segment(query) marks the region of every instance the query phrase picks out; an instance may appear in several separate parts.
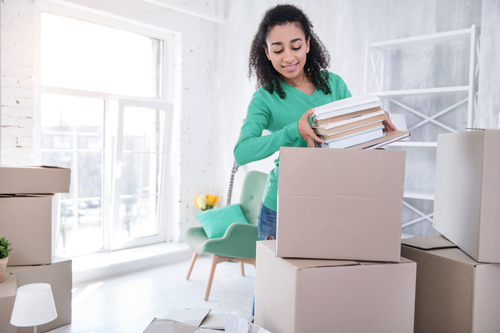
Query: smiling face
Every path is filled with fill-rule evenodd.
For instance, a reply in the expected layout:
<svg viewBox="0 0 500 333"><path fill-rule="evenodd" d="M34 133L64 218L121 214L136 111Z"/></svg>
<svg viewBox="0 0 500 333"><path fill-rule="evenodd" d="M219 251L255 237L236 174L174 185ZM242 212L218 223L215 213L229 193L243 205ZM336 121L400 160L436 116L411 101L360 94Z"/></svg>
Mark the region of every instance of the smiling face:
<svg viewBox="0 0 500 333"><path fill-rule="evenodd" d="M310 37L306 41L304 33L295 23L286 23L288 24L276 26L268 33L266 43L267 47L264 47L267 57L271 61L274 68L279 74L281 79L289 84L295 81L304 79L305 75L304 68L309 48Z"/></svg>

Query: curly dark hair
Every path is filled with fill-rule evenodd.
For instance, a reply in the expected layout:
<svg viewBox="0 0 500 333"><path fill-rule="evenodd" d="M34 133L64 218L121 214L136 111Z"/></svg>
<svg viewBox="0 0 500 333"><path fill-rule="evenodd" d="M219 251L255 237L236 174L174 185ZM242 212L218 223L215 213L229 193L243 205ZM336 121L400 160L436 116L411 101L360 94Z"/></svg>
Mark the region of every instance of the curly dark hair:
<svg viewBox="0 0 500 333"><path fill-rule="evenodd" d="M329 79L329 75L327 69L329 65L330 57L328 52L313 30L313 26L309 19L300 9L295 6L287 4L275 6L266 12L258 28L258 30L252 42L250 52L248 77L251 78L254 74L257 79L256 89L262 86L270 93L276 91L280 98L284 99L286 95L278 78L278 73L268 59L263 48L267 48L266 40L269 33L275 26L293 23L297 25L304 33L306 40L310 37L310 49L306 59L304 70L307 77L310 78L315 87L327 94L332 93L327 83Z"/></svg>

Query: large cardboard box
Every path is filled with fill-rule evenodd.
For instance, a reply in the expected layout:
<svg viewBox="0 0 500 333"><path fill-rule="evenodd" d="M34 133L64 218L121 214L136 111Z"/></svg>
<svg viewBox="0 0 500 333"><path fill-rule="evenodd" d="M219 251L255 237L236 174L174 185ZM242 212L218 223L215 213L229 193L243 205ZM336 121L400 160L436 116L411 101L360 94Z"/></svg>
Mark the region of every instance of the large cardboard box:
<svg viewBox="0 0 500 333"><path fill-rule="evenodd" d="M7 267L7 271L15 274L17 278L17 283L18 287L32 283L47 283L51 285L53 295L58 316L55 320L46 324L37 327L38 332L45 332L67 324L71 323L72 277L72 261L56 258L54 263L49 265L27 266ZM18 327L17 333L29 333L33 332L33 327Z"/></svg>
<svg viewBox="0 0 500 333"><path fill-rule="evenodd" d="M398 262L400 258L402 208L406 151L289 148L280 148L280 171L278 183L277 252L278 257L382 261Z"/></svg>
<svg viewBox="0 0 500 333"><path fill-rule="evenodd" d="M34 194L63 193L69 193L70 177L71 170L66 168L53 167L49 166L31 167L9 166L0 166L0 194L15 194L19 193Z"/></svg>
<svg viewBox="0 0 500 333"><path fill-rule="evenodd" d="M54 237L52 225L53 221L57 221L57 207L55 195L0 195L0 228L2 235L12 243L12 250L9 255L8 265L13 266L47 264L52 263L55 248L53 242Z"/></svg>
<svg viewBox="0 0 500 333"><path fill-rule="evenodd" d="M273 333L322 332L343 332L398 333L413 332L416 268L416 264L404 258L398 263L384 263L326 260L285 259L275 256L276 241L257 241L255 316L255 324Z"/></svg>
<svg viewBox="0 0 500 333"><path fill-rule="evenodd" d="M441 236L424 237L403 239L402 255L418 263L417 276L415 322L415 333L459 333L500 332L500 264L483 264L476 262L453 244Z"/></svg>
<svg viewBox="0 0 500 333"><path fill-rule="evenodd" d="M17 333L17 328L9 323L10 321L14 304L17 291L17 287L16 276L13 274L5 272L4 281L0 285L0 333Z"/></svg>
<svg viewBox="0 0 500 333"><path fill-rule="evenodd" d="M438 135L434 211L434 228L477 261L484 262L500 263L500 130L491 130L445 134Z"/></svg>

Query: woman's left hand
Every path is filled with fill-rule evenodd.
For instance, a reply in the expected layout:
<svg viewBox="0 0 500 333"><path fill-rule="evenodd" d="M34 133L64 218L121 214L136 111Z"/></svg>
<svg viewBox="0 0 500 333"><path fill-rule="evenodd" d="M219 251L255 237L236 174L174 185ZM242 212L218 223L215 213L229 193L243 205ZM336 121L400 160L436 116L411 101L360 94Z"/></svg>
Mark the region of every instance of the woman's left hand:
<svg viewBox="0 0 500 333"><path fill-rule="evenodd" d="M398 130L395 125L391 122L388 112L384 111L385 118L383 121L384 128L384 132L396 131Z"/></svg>

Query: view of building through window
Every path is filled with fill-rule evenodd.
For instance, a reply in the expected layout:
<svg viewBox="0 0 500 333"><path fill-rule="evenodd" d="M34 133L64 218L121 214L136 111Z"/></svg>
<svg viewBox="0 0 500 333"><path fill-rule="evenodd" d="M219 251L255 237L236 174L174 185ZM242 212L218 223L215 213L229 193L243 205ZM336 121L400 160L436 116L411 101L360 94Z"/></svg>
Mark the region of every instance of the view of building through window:
<svg viewBox="0 0 500 333"><path fill-rule="evenodd" d="M162 164L164 153L165 111L142 107L124 107L119 117L119 101L123 98L132 99L136 97L156 99L160 96L163 41L134 33L64 17L41 13L41 91L40 100L42 164L71 168L71 180L70 193L61 194L58 245L57 255L74 256L128 246L137 246L135 240L159 234L158 204L161 193ZM150 242L161 241L156 237L152 237ZM116 147L123 147L118 152Z"/></svg>

